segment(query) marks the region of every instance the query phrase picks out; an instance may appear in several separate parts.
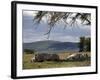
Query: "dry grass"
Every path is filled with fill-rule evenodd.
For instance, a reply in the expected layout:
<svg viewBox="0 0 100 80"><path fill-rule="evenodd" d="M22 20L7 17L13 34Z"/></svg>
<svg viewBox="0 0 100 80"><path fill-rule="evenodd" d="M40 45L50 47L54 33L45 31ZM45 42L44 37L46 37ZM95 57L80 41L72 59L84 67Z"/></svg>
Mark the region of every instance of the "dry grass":
<svg viewBox="0 0 100 80"><path fill-rule="evenodd" d="M86 66L90 66L91 65L91 61L89 60L81 61L51 61L37 62L32 62L30 61L31 59L34 55L32 54L24 54L23 57L23 69L34 69L47 68L53 68L66 67L77 67ZM69 52L66 52L58 54L61 60L62 59L63 60L63 59L72 54L73 54L73 52L67 53ZM84 53L89 55L90 56L91 56L90 53L91 52L84 52Z"/></svg>

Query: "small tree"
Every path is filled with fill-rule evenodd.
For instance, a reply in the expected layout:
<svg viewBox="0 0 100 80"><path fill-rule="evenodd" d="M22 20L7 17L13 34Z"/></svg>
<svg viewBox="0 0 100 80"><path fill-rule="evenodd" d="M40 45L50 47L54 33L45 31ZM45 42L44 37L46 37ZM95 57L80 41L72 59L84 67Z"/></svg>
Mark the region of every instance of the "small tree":
<svg viewBox="0 0 100 80"><path fill-rule="evenodd" d="M91 39L90 38L86 38L85 43L86 47L86 51L91 51Z"/></svg>
<svg viewBox="0 0 100 80"><path fill-rule="evenodd" d="M79 53L80 52L84 51L85 39L85 37L80 37L79 49Z"/></svg>
<svg viewBox="0 0 100 80"><path fill-rule="evenodd" d="M91 40L88 36L88 38L82 37L80 37L79 50L79 52L86 51L91 51Z"/></svg>

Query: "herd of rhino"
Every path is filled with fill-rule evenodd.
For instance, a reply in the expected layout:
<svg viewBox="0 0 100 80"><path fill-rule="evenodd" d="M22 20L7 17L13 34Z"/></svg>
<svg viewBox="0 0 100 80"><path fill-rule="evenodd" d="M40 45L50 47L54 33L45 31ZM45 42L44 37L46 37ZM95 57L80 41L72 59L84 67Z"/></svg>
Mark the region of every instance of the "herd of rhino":
<svg viewBox="0 0 100 80"><path fill-rule="evenodd" d="M37 62L50 61L63 61L61 60L66 61L79 61L89 59L90 57L88 54L84 53L78 53L72 54L68 56L67 55L65 59L60 59L59 55L58 54L54 54L42 53L38 54L40 53L36 54L33 55L35 56L31 58L31 62Z"/></svg>

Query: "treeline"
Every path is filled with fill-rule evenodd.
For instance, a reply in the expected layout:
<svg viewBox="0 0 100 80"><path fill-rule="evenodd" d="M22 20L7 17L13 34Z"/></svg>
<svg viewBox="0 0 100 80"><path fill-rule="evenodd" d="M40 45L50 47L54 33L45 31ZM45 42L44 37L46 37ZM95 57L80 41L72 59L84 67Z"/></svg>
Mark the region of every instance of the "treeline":
<svg viewBox="0 0 100 80"><path fill-rule="evenodd" d="M79 50L79 52L87 51L91 51L91 38L89 37L80 37Z"/></svg>
<svg viewBox="0 0 100 80"><path fill-rule="evenodd" d="M27 54L34 54L35 52L35 50L25 49L24 48L24 52Z"/></svg>

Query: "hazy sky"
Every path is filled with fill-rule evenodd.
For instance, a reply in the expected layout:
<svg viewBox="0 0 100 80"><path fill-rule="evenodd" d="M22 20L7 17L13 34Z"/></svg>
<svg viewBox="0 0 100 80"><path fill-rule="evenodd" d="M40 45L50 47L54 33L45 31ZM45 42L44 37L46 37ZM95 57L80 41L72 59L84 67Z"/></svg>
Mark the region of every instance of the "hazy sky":
<svg viewBox="0 0 100 80"><path fill-rule="evenodd" d="M77 26L79 27L75 26L76 27L67 26L65 30L64 27L63 23L60 23L53 28L50 34L50 36L48 40L47 38L48 35L44 35L48 30L48 26L46 22L41 22L41 24L37 24L39 25L33 23L33 20L36 13L36 11L23 11L23 33L22 31L23 35L23 42L26 43L38 41L49 40L52 40L64 42L77 42L79 41L79 37L84 36L88 36L89 38L90 34L90 26L83 25Z"/></svg>

